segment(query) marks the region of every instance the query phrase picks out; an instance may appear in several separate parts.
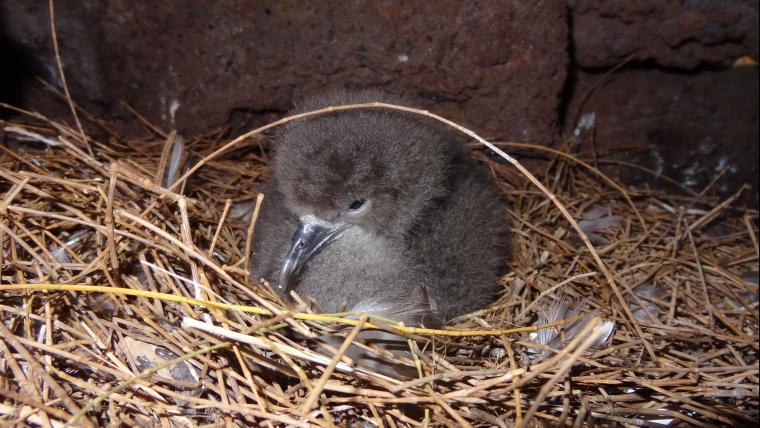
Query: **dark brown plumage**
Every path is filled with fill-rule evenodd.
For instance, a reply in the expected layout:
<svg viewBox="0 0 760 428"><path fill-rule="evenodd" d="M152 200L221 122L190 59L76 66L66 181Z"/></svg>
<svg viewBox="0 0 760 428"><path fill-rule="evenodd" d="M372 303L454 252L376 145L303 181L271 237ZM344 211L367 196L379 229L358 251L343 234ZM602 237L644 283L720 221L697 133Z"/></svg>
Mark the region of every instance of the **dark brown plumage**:
<svg viewBox="0 0 760 428"><path fill-rule="evenodd" d="M266 196L259 222L252 261L254 274L276 284L300 217L311 216L343 228L338 237L322 247L293 273L293 287L300 295L312 297L325 312L357 308L414 321L403 313L412 306L419 310L428 299L427 310L447 319L481 307L496 295L498 274L504 269L508 246L506 209L497 189L482 169L470 158L461 141L431 119L398 111L383 109L345 110L290 123L276 139L273 175L265 190ZM387 96L372 92L334 92L298 105L298 112L334 105L388 100Z"/></svg>
<svg viewBox="0 0 760 428"><path fill-rule="evenodd" d="M414 325L434 326L454 317L483 307L497 296L499 275L504 271L508 248L506 205L486 172L471 159L460 139L431 119L408 113L385 109L362 109L336 112L291 122L276 138L272 177L264 190L265 198L258 224L252 260L254 276L313 298L324 312L355 311L372 313ZM374 92L336 92L306 101L295 110L299 112L335 105L394 100Z"/></svg>

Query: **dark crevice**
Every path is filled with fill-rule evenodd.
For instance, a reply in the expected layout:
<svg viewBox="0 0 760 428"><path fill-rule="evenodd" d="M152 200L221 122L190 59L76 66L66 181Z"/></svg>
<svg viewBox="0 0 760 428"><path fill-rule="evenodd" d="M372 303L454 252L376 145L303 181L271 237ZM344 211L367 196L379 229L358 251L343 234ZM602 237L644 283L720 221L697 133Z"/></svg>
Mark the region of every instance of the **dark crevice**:
<svg viewBox="0 0 760 428"><path fill-rule="evenodd" d="M33 77L39 74L37 65L33 55L12 41L4 31L7 27L5 23L5 19L0 11L0 54L3 64L0 68L0 101L12 105L22 105L23 94L27 86L34 81ZM0 113L0 117L9 113L3 109Z"/></svg>
<svg viewBox="0 0 760 428"><path fill-rule="evenodd" d="M558 108L558 126L560 131L560 135L566 138L565 126L566 118L571 101L575 95L576 71L576 67L574 67L575 47L572 35L573 29L572 9L568 6L566 13L567 31L567 44L568 60L566 68L566 76L564 85L560 93L560 102Z"/></svg>
<svg viewBox="0 0 760 428"><path fill-rule="evenodd" d="M286 110L274 109L259 109L238 107L231 110L228 116L228 122L230 129L230 135L235 136L267 124L281 118L286 114Z"/></svg>

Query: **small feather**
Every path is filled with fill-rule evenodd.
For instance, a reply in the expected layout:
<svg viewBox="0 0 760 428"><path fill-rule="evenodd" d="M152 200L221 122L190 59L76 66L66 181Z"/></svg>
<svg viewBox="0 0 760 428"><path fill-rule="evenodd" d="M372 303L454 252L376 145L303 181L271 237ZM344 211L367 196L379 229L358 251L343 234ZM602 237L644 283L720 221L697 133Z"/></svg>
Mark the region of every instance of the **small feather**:
<svg viewBox="0 0 760 428"><path fill-rule="evenodd" d="M562 330L558 327L542 329L530 336L530 342L558 349L576 337L585 327L590 322L598 315L598 311L592 311L569 325ZM565 295L561 295L553 304L539 311L537 324L546 324L555 322L575 316L580 312L578 307L570 308L570 303ZM615 323L605 319L602 324L596 328L604 331L592 345L590 349L597 348L605 344L609 339L615 327ZM528 348L532 362L538 362L550 356L552 352L539 349Z"/></svg>
<svg viewBox="0 0 760 428"><path fill-rule="evenodd" d="M174 141L164 179L163 187L170 187L176 180L183 164L183 160L185 152L185 148L184 139L179 135L177 135Z"/></svg>
<svg viewBox="0 0 760 428"><path fill-rule="evenodd" d="M63 242L64 246L54 246L50 252L54 260L59 263L67 263L71 262L67 252L67 248L72 251L74 251L81 246L89 234L89 231L81 230L71 235L67 240Z"/></svg>
<svg viewBox="0 0 760 428"><path fill-rule="evenodd" d="M249 222L255 205L255 200L246 200L233 204L230 209L229 214L229 218L236 220L242 220L247 223Z"/></svg>
<svg viewBox="0 0 760 428"><path fill-rule="evenodd" d="M651 300L661 300L667 297L668 293L666 289L651 282L645 282L634 290L634 294L628 295L627 302L635 317L644 320L649 320L651 315L656 319L657 315L660 311L658 305Z"/></svg>
<svg viewBox="0 0 760 428"><path fill-rule="evenodd" d="M595 232L616 228L620 223L620 217L615 215L610 214L609 210L600 206L596 206L589 209L581 215L581 219L578 223L579 227L584 231L593 244L604 244L608 243L608 240Z"/></svg>

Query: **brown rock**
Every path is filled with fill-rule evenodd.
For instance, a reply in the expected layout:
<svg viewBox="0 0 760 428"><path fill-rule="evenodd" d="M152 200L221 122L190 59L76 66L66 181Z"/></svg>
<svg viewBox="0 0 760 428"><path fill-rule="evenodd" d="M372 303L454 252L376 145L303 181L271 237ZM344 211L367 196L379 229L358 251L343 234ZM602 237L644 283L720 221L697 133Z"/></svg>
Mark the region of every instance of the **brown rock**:
<svg viewBox="0 0 760 428"><path fill-rule="evenodd" d="M635 145L654 148L643 157L650 167L697 189L706 184L719 168L730 168L716 188L722 195L744 182L757 182L758 100L757 65L732 70L731 65L738 57L758 58L758 0L631 0L509 1L499 2L452 0L423 2L370 0L351 2L336 0L309 2L268 0L243 4L231 0L144 2L84 0L56 0L56 21L67 78L74 99L127 137L144 133L121 103L132 106L158 127L191 136L231 122L234 134L282 116L294 99L334 86L378 87L419 101L420 106L453 119L486 137L552 144L574 128L574 113L592 82L634 53L636 57L593 94L583 111L597 113L597 145ZM70 116L67 105L25 85L37 74L60 88L50 37L48 3L42 0L26 1L0 0L0 53L3 59L1 97L67 121ZM625 178L650 182L649 176L630 173ZM578 77L567 81L568 70Z"/></svg>
<svg viewBox="0 0 760 428"><path fill-rule="evenodd" d="M655 187L672 185L662 177L667 176L699 193L723 170L727 169L708 193L726 197L746 183L753 186L755 195L747 200L757 201L758 175L758 67L740 67L724 71L705 71L698 74L672 73L648 69L626 71L615 74L595 89L583 107L581 116L594 114L595 118L595 142L597 148L631 148L621 159L648 167L654 174L635 169L612 167L627 183L649 183ZM600 79L600 74L579 73L576 84L576 94L583 94ZM580 96L575 96L569 111L577 111Z"/></svg>
<svg viewBox="0 0 760 428"><path fill-rule="evenodd" d="M322 2L266 1L244 4L232 1L202 2L171 1L167 2L77 1L57 0L57 24L68 81L75 100L113 121L127 115L120 103L129 104L159 127L191 135L226 123L234 111L253 122L261 122L287 109L294 98L331 86L383 87L389 92L410 94L424 105L487 135L548 143L558 136L557 111L567 65L567 29L565 4L549 0L528 5L523 2L483 2L461 1L430 2L374 1L347 2L334 0ZM47 2L3 2L0 8L9 37L33 54L50 80L56 75L49 34Z"/></svg>
<svg viewBox="0 0 760 428"><path fill-rule="evenodd" d="M571 0L570 4L573 22L572 29L575 62L582 67L610 67L618 64L630 55L635 54L642 60L648 60L659 66L690 69L703 65L712 65L733 60L744 55L749 55L758 60L758 0L692 0L686 1L664 0Z"/></svg>

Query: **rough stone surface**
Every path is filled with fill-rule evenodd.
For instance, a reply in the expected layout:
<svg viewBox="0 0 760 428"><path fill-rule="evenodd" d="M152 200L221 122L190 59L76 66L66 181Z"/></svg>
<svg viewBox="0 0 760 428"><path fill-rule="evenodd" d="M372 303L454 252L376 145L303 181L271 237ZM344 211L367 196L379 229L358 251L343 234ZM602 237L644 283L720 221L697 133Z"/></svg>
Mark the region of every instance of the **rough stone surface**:
<svg viewBox="0 0 760 428"><path fill-rule="evenodd" d="M743 184L752 184L756 196L746 199L757 201L758 175L758 67L739 67L730 70L717 72L711 71L693 75L644 69L621 72L609 77L590 94L579 115L593 115L595 119L595 142L597 147L631 147L636 155L627 154L621 157L626 161L647 167L656 174L651 174L641 170L616 167L611 168L630 182L648 183L656 187L671 185L662 176L669 177L679 183L699 192L726 168L709 193L725 197L733 193ZM600 74L581 73L577 78L576 91L584 93L601 78ZM570 107L570 111L578 111L579 95Z"/></svg>
<svg viewBox="0 0 760 428"><path fill-rule="evenodd" d="M127 104L163 130L175 129L189 137L229 123L234 134L281 117L295 99L333 86L374 87L405 96L490 138L499 138L546 144L558 143L574 127L574 113L591 83L635 53L635 58L594 91L582 112L597 112L597 147L631 145L654 147L645 161L659 171L699 190L723 166L730 168L716 187L722 194L745 182L757 183L758 111L758 66L731 68L737 57L758 58L758 0L610 0L478 1L450 0L418 2L400 0L330 1L202 1L128 2L121 0L56 0L56 21L68 83L75 100L126 137L145 134L123 104ZM48 1L0 0L0 98L68 121L70 114L65 103L29 84L36 75L61 88L51 44ZM648 181L647 177L628 173L624 178Z"/></svg>
<svg viewBox="0 0 760 428"><path fill-rule="evenodd" d="M690 69L703 65L715 65L747 54L758 59L758 0L624 0L571 0L572 34L575 63L581 67L610 67L616 65L632 54L637 54L640 60L647 60L664 67Z"/></svg>
<svg viewBox="0 0 760 428"><path fill-rule="evenodd" d="M487 135L548 143L555 141L559 128L556 114L568 64L566 6L559 1L520 2L480 2L464 1L424 2L378 1L345 2L337 0L321 2L276 1L245 3L229 0L214 2L135 2L88 0L57 0L57 24L68 80L74 97L82 104L110 117L126 115L120 103L127 103L163 129L175 128L188 136L226 123L233 112L244 120L267 120L267 113L280 114L290 106L292 99L328 86L382 87L393 93L402 93ZM1 12L8 35L33 55L49 79L54 79L55 64L50 41L47 2L3 1Z"/></svg>

